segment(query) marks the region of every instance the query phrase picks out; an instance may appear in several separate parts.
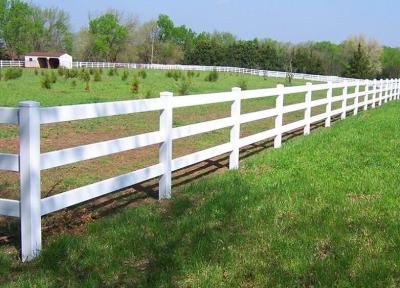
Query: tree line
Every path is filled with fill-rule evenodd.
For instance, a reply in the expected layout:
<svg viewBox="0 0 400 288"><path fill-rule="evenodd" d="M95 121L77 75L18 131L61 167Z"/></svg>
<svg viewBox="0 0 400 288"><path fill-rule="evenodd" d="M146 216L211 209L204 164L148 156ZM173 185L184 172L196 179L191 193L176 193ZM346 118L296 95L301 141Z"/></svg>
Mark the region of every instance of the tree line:
<svg viewBox="0 0 400 288"><path fill-rule="evenodd" d="M341 76L359 78L400 77L400 48L383 47L378 41L361 36L353 36L338 44L327 41L299 43L300 44L285 43L269 39L242 40L227 32L197 33L184 25L176 26L167 15L160 15L157 19L141 24L136 17L113 10L89 18L88 27L83 27L76 33L71 32L68 13L58 8L42 8L20 0L0 0L0 58L17 59L31 50L48 51L64 51L73 55L75 59L83 61L97 61L203 65L218 66L229 66L303 73Z"/></svg>

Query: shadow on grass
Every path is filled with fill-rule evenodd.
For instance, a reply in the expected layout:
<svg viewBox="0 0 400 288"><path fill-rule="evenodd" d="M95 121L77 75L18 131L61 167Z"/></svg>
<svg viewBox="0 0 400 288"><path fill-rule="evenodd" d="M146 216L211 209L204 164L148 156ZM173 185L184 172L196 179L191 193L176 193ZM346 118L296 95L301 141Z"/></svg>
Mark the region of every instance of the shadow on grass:
<svg viewBox="0 0 400 288"><path fill-rule="evenodd" d="M95 200L66 209L43 218L43 227L42 232L44 236L44 242L49 236L66 231L73 233L81 231L83 225L96 219L116 214L126 207L133 206L133 207L156 202L158 197L158 181L153 179L136 185L130 188L121 190ZM177 188L212 174L219 173L228 169L229 155L225 154L182 169L173 173L172 184L173 188ZM20 251L20 232L19 219L8 217L4 217L5 221L0 221L0 246L5 245L9 245ZM243 160L265 150L273 147L273 140L269 140L256 143L248 146L241 149L240 160ZM283 141L287 141L303 134L303 129L297 129L283 135ZM310 130L313 130L324 127L324 120L312 125ZM332 118L332 123L340 119L340 116ZM348 115L353 114L349 111Z"/></svg>

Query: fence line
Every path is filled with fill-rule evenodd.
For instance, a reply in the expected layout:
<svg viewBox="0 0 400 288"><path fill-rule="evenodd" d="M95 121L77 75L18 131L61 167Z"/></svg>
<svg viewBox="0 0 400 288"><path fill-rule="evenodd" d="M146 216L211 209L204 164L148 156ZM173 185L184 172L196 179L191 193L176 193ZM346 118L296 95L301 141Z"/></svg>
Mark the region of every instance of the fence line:
<svg viewBox="0 0 400 288"><path fill-rule="evenodd" d="M340 115L343 120L351 110L355 116L359 111L374 108L392 100L398 100L400 95L400 79L388 80L360 81L320 84L314 85L310 82L303 86L285 87L280 84L275 88L243 91L239 88L234 88L229 92L174 97L169 91L161 93L160 98L52 107L40 107L39 103L30 101L21 102L18 108L0 108L0 124L17 124L20 129L20 154L0 154L0 170L20 172L20 200L0 199L0 215L19 217L21 222L21 235L22 261L28 261L36 257L41 249L41 217L45 215L159 176L159 199L171 198L171 172L229 152L229 169L239 168L239 148L264 140L273 139L275 148L282 147L282 134L299 129L304 129L304 135L310 134L311 123L325 121L325 127L330 127L332 117ZM40 126L44 124L87 119L108 116L113 116L147 111L160 111L159 124L159 131L91 144L44 153L40 153ZM41 199L40 184L41 171L61 166L159 143L159 163L149 167ZM172 124L174 109L184 107L203 105L224 102L231 103L231 113L229 117L174 128ZM175 140L217 130L223 128L231 128L230 142L174 159L172 158L172 147ZM240 108L242 100L260 98L262 97L275 97L275 107L260 111L242 114ZM240 125L267 118L275 118L275 125L272 129L242 138L240 136ZM282 123L284 114L304 110L304 118L289 124ZM284 105L285 94L305 93L304 101L300 103ZM312 94L317 91L326 91L326 98L312 100ZM326 105L323 113L312 116L311 108ZM342 89L342 95L333 96L333 89ZM348 94L349 87L354 87L355 93ZM334 103L340 103L340 108L332 109ZM354 100L352 105L348 105L350 99Z"/></svg>
<svg viewBox="0 0 400 288"><path fill-rule="evenodd" d="M265 77L286 78L289 74L288 72L264 70L253 69L233 67L211 66L188 65L168 64L149 64L127 63L96 62L95 62L73 62L73 68L116 68L139 69L169 70L199 71L214 71L232 73L236 73L253 75ZM291 73L294 79L313 81L326 82L356 81L358 79L340 77L338 76L330 76L310 74L300 73ZM0 68L7 67L24 67L24 61L16 61L0 60Z"/></svg>

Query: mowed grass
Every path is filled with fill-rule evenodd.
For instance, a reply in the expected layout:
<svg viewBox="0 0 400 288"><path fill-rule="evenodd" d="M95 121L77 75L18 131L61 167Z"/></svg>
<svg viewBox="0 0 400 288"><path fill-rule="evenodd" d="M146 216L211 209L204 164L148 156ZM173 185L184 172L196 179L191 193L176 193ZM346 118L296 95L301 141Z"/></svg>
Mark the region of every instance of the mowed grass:
<svg viewBox="0 0 400 288"><path fill-rule="evenodd" d="M109 76L109 70L104 69L101 82L94 82L92 76L90 92L85 91L85 84L79 79L66 79L60 76L50 90L42 88L40 84L42 69L35 75L34 70L23 69L23 77L15 80L0 81L0 106L17 106L20 100L36 100L45 106L100 102L147 98L148 91L152 91L149 97L157 97L161 91L171 91L177 94L177 86L179 82L167 77L167 71L146 70L147 75L145 79L140 78L139 94L131 93L129 84L131 80L139 71L133 69L129 70L129 78L125 82L121 79L124 69L118 69L119 75ZM130 136L159 130L159 111L110 117L104 117L80 121L73 121L57 124L41 126L41 153ZM152 165L158 161L157 147L147 147L142 149L120 153L49 170L42 173L42 196L44 197L62 192ZM228 91L244 79L249 89L276 87L280 83L288 85L284 79L225 73L220 73L217 82L204 81L209 72L199 72L193 76L189 94ZM184 108L174 110L174 127L226 117L230 116L230 103L215 104ZM229 141L229 129L222 129L205 134L174 141L174 157L182 156ZM8 125L0 125L0 153L18 153L18 130L16 126ZM0 198L18 199L19 186L17 173L0 172ZM242 101L242 113L264 110L275 106L275 97ZM242 137L273 128L274 119L270 118L241 126ZM285 124L304 118L304 110L285 115ZM304 93L286 96L286 104L304 102ZM326 97L326 90L314 94L314 99ZM325 107L316 107L313 114L325 111ZM292 85L302 85L306 81L294 80ZM71 87L72 81L76 81L77 87Z"/></svg>
<svg viewBox="0 0 400 288"><path fill-rule="evenodd" d="M28 264L22 264L1 253L0 273L5 287L205 287L398 287L400 283L400 189L400 139L400 102L391 102L381 107L335 123L331 128L316 130L308 137L298 137L285 143L281 149L265 151L241 162L241 170L211 176L174 191L172 200L126 209L112 216L108 216L85 226L81 233L67 233L46 239L43 252L37 260Z"/></svg>

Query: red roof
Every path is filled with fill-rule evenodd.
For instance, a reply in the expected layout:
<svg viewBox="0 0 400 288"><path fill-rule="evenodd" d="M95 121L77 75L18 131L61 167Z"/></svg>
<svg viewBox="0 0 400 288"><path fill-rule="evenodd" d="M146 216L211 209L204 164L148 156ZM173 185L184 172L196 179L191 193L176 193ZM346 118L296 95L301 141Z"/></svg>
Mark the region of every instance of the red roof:
<svg viewBox="0 0 400 288"><path fill-rule="evenodd" d="M25 55L27 56L44 57L59 57L67 53L63 52L32 52Z"/></svg>

